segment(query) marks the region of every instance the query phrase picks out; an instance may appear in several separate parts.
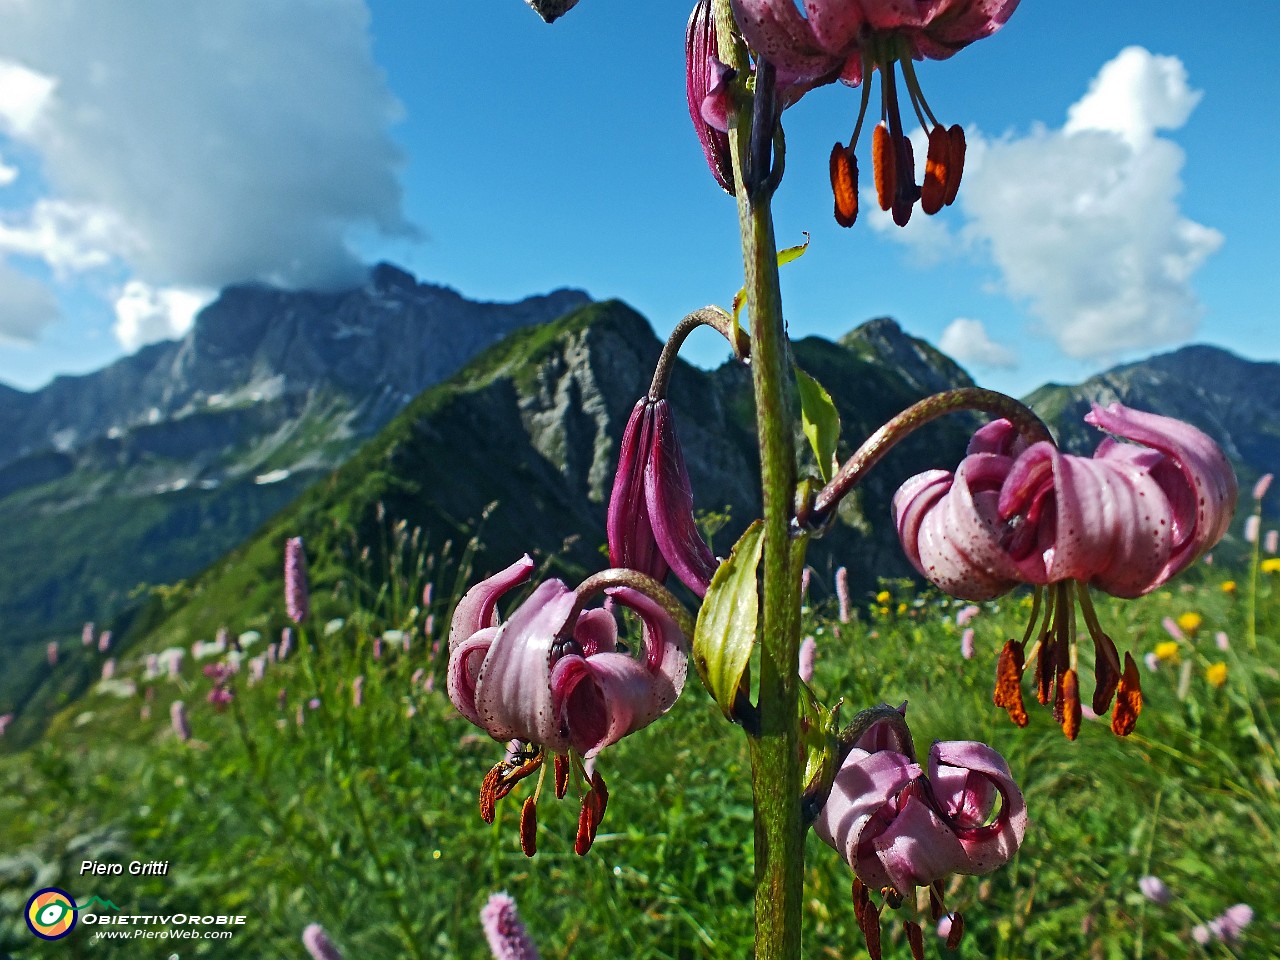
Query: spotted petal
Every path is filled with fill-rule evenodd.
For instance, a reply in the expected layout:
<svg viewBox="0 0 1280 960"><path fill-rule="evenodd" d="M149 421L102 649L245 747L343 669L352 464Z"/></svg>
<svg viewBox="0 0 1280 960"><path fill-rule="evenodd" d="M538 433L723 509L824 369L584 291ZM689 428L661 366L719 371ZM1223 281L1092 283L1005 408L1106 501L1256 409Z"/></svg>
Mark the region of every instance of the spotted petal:
<svg viewBox="0 0 1280 960"><path fill-rule="evenodd" d="M496 740L519 739L538 743L553 751L563 752L570 744L561 727L559 714L551 694L549 665L552 642L565 626L575 602L574 593L561 581L553 579L540 584L533 593L511 616L492 643L475 682L475 703L481 726Z"/></svg>
<svg viewBox="0 0 1280 960"><path fill-rule="evenodd" d="M470 588L457 604L452 619L449 640L449 648L452 653L456 647L478 631L495 625L495 606L498 599L505 593L528 579L534 568L534 561L526 553L522 558L496 574Z"/></svg>
<svg viewBox="0 0 1280 960"><path fill-rule="evenodd" d="M1225 535L1235 510L1239 487L1234 472L1219 446L1203 432L1182 421L1126 408L1117 402L1105 408L1095 406L1085 421L1115 435L1153 448L1168 458L1168 465L1155 465L1151 472L1171 505L1174 522L1172 550L1152 589L1164 583L1202 555ZM1116 447L1098 450L1097 458L1116 456Z"/></svg>

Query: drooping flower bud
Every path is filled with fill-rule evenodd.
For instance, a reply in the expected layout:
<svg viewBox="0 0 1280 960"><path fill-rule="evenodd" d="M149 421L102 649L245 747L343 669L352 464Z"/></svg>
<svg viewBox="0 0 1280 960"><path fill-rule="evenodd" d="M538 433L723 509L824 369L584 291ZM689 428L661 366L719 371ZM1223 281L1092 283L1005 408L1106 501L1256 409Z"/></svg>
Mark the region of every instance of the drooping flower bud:
<svg viewBox="0 0 1280 960"><path fill-rule="evenodd" d="M695 594L704 596L718 563L696 527L690 482L668 402L644 397L636 404L624 432L607 517L607 531L610 565L639 571L661 581L670 569Z"/></svg>
<svg viewBox="0 0 1280 960"><path fill-rule="evenodd" d="M723 189L732 194L735 190L728 132L729 87L735 72L719 61L717 34L711 0L697 0L689 20L686 33L686 89L689 113L710 171Z"/></svg>

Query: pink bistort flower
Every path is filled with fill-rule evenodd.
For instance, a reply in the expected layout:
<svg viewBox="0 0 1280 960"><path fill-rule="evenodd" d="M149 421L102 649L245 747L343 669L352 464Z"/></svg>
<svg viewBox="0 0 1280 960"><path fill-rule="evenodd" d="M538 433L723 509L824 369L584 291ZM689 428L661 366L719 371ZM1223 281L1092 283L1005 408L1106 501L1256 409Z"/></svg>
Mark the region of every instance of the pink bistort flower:
<svg viewBox="0 0 1280 960"><path fill-rule="evenodd" d="M494 960L538 960L538 952L528 935L525 927L518 914L514 900L503 891L491 895L480 914L481 922L493 956Z"/></svg>

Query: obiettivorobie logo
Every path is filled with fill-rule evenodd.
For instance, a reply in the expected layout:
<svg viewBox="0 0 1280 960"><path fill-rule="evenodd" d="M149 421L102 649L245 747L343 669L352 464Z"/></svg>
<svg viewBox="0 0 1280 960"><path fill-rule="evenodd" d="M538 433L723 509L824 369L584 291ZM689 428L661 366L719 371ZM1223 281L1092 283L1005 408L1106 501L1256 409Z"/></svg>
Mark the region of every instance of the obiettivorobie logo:
<svg viewBox="0 0 1280 960"><path fill-rule="evenodd" d="M27 926L35 936L45 940L58 940L68 935L76 926L79 911L97 904L119 911L119 907L110 901L93 896L81 907L69 893L55 886L38 890L28 901L25 913Z"/></svg>
<svg viewBox="0 0 1280 960"><path fill-rule="evenodd" d="M160 914L141 914L125 913L112 901L93 895L80 905L67 891L54 887L46 887L34 893L27 902L24 918L31 933L40 939L59 940L67 936L80 923L109 929L96 935L101 937L151 939L229 939L234 935L232 930L200 930L211 926L230 927L244 925L247 919L245 915L189 913ZM114 915L103 914L102 907L114 911ZM172 928L163 930L147 929L156 926ZM99 911L91 910L97 904Z"/></svg>

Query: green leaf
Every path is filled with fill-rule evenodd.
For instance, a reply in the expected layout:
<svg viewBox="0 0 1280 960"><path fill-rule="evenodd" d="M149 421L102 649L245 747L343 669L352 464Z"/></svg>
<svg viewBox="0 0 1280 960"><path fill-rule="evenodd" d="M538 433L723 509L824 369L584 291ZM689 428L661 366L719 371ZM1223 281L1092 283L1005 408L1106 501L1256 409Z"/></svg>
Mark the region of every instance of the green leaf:
<svg viewBox="0 0 1280 960"><path fill-rule="evenodd" d="M796 365L794 369L800 396L803 430L814 452L823 482L829 482L838 468L836 453L841 424L838 412L829 394L819 383Z"/></svg>
<svg viewBox="0 0 1280 960"><path fill-rule="evenodd" d="M732 709L757 636L759 598L756 572L761 560L763 526L759 519L749 526L733 549L729 558L719 566L713 577L698 616L693 643L694 662L701 678L726 716L732 719Z"/></svg>
<svg viewBox="0 0 1280 960"><path fill-rule="evenodd" d="M777 253L777 265L781 267L801 257L807 250L811 239L808 231L802 231L805 241L801 244L785 248ZM740 323L740 312L747 299L745 285L734 296L732 306L732 335L731 342L737 343L739 339Z"/></svg>
<svg viewBox="0 0 1280 960"><path fill-rule="evenodd" d="M820 790L824 800L831 787L839 761L838 724L837 715L843 701L838 701L830 711L816 698L809 686L801 681L800 704L801 728L800 735L801 743L806 755L805 769L802 781L806 787Z"/></svg>

